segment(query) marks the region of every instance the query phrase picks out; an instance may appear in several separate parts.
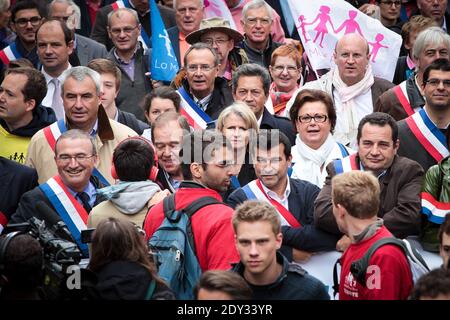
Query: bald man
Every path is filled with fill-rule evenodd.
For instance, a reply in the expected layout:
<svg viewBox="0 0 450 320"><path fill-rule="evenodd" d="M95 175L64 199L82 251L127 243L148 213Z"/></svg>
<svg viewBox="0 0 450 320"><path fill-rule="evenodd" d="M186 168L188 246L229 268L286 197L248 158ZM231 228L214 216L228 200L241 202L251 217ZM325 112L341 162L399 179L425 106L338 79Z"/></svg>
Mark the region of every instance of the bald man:
<svg viewBox="0 0 450 320"><path fill-rule="evenodd" d="M356 147L356 141L357 129L359 122L364 116L373 112L375 103L380 95L387 90L394 86L391 82L373 76L372 69L369 63L369 47L366 40L356 33L343 36L336 44L335 51L333 57L336 67L316 81L308 82L295 93L287 105L287 111L288 113L296 97L298 92L304 89L316 89L323 90L332 96L336 108L337 116L337 121L334 134L337 141L347 146Z"/></svg>

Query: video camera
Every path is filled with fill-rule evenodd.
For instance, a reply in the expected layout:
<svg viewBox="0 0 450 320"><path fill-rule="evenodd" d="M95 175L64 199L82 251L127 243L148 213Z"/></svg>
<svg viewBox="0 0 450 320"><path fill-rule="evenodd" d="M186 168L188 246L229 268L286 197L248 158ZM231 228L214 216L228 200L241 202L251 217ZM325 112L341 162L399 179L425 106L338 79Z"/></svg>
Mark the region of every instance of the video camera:
<svg viewBox="0 0 450 320"><path fill-rule="evenodd" d="M43 249L44 255L44 277L43 288L47 299L52 300L64 298L63 294L66 280L68 275L67 270L69 266L79 265L83 255L77 244L73 239L70 232L65 224L60 218L58 214L52 210L44 201L39 201L36 205L37 217L33 216L26 223L13 224L9 224L5 230L7 232L19 230L24 233L27 233L39 241Z"/></svg>

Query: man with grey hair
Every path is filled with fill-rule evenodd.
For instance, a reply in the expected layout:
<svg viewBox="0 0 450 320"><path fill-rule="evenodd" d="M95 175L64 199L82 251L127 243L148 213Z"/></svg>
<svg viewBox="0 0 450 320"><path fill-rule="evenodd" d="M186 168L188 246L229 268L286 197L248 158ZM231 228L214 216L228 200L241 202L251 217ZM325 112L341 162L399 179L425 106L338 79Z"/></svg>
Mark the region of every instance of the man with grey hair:
<svg viewBox="0 0 450 320"><path fill-rule="evenodd" d="M446 12L448 1L446 0L437 0L439 1L431 0L416 0L418 9L419 10L418 14L435 20L437 25L443 29L446 33L450 33L450 15Z"/></svg>
<svg viewBox="0 0 450 320"><path fill-rule="evenodd" d="M74 51L80 61L80 65L85 66L92 60L98 58L105 58L107 54L105 46L97 42L79 34L75 33L80 27L80 8L71 0L53 0L48 6L48 14L50 18L57 19L65 22L68 28L74 32Z"/></svg>
<svg viewBox="0 0 450 320"><path fill-rule="evenodd" d="M241 43L241 46L245 51L251 64L252 63L256 63L264 67L268 68L271 61L272 52L282 44L272 40L271 34L273 23L272 8L263 0L253 0L245 5L242 12L242 18L240 22L244 32L244 39Z"/></svg>
<svg viewBox="0 0 450 320"><path fill-rule="evenodd" d="M107 55L107 59L113 61L120 69L122 73L121 80L121 86L116 101L117 107L121 110L132 113L141 121L146 121L145 116L143 111L140 107L140 103L145 94L151 91L150 83L146 77L145 73L149 70L149 60L147 54L144 53L143 43L138 40L142 26L139 22L138 15L134 10L127 8L121 8L115 11L111 11L108 15L108 33L114 44L114 46Z"/></svg>
<svg viewBox="0 0 450 320"><path fill-rule="evenodd" d="M255 115L260 129L278 129L288 137L291 144L295 145L295 131L290 121L286 118L271 114L264 105L269 97L269 92L271 81L270 75L267 69L257 64L244 64L238 67L233 75L232 82L233 98L234 96L235 101L242 101L248 105Z"/></svg>
<svg viewBox="0 0 450 320"><path fill-rule="evenodd" d="M420 89L423 82L423 75L426 68L435 60L443 58L448 60L450 56L450 36L438 27L431 27L421 32L420 32L414 44L412 53L416 64L415 70L415 74L403 82L387 91L378 98L375 109L377 111L388 113L397 121L404 119L422 109L425 104L425 99L424 94Z"/></svg>
<svg viewBox="0 0 450 320"><path fill-rule="evenodd" d="M369 47L367 41L357 33L354 33L345 35L338 40L335 47L334 60L336 67L318 79L307 83L295 92L287 103L286 110L288 115L291 107L300 91L306 89L313 89L322 90L328 93L332 98L336 107L337 120L334 134L336 141L350 147L355 148L357 143L356 138L358 124L363 117L373 112L375 104L379 96L389 89L394 86L391 82L373 75L371 66L369 63Z"/></svg>
<svg viewBox="0 0 450 320"><path fill-rule="evenodd" d="M150 39L152 34L150 13L148 0L119 0L99 9L96 16L95 23L92 30L91 37L94 40L105 45L108 51L114 46L108 35L107 26L108 14L119 9L124 7L132 9L138 13L139 19L139 23L141 24L144 31L142 37L144 38ZM175 25L175 15L174 10L157 4L164 24L167 29ZM150 47L152 43L148 43L147 46Z"/></svg>
<svg viewBox="0 0 450 320"><path fill-rule="evenodd" d="M39 177L39 183L43 183L57 173L57 168L52 160L55 154L55 142L60 135L70 129L79 129L91 135L95 142L99 160L96 164L95 175L106 185L114 182L111 173L112 154L116 145L126 137L138 135L133 130L109 118L100 103L101 91L101 78L97 72L87 67L79 66L65 71L61 84L62 98L66 117L39 131L32 137L28 149L26 164L36 169Z"/></svg>
<svg viewBox="0 0 450 320"><path fill-rule="evenodd" d="M173 7L175 10L175 15L176 25L166 30L171 42L173 49L180 67L184 65L182 60L186 53L190 45L185 38L192 32L199 30L204 14L204 0L177 0L173 2Z"/></svg>
<svg viewBox="0 0 450 320"><path fill-rule="evenodd" d="M87 217L93 206L100 202L96 190L105 186L95 174L96 166L100 161L96 142L93 137L83 130L71 129L61 134L57 139L55 145L55 151L52 155L53 159L49 157L47 165L55 167L55 174L47 179L39 181L41 184L23 195L16 211L11 218L11 223L18 223L25 222L34 216L41 213L35 204L45 205L56 212L68 227L72 236L86 257L88 253L87 246L81 242L80 231L87 228Z"/></svg>
<svg viewBox="0 0 450 320"><path fill-rule="evenodd" d="M219 57L216 51L208 45L200 42L193 45L188 49L184 57L184 69L181 70L174 80L174 84L182 99L181 106L190 117L190 125L194 127L206 128L207 125L213 126L213 121L217 119L221 111L233 102L233 98L229 87L226 80L218 75L219 69ZM205 121L201 123L194 120L200 117ZM191 106L188 108L184 107L187 105Z"/></svg>

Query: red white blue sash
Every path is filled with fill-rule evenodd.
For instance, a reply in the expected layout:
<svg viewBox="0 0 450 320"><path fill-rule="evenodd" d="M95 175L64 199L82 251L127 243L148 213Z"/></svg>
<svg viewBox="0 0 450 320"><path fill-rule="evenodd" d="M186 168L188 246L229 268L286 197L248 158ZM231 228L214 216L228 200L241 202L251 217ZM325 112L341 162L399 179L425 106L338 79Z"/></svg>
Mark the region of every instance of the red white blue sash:
<svg viewBox="0 0 450 320"><path fill-rule="evenodd" d="M406 85L406 80L393 88L395 94L404 110L407 114L409 116L413 115L415 113L410 104L410 102L407 94Z"/></svg>
<svg viewBox="0 0 450 320"><path fill-rule="evenodd" d="M438 224L442 224L447 213L450 213L450 203L441 202L435 199L434 196L426 192L421 192L421 200L422 208L421 212L427 216L429 221Z"/></svg>
<svg viewBox="0 0 450 320"><path fill-rule="evenodd" d="M354 170L359 170L361 169L357 161L356 157L357 153L355 153L351 155L341 159L337 159L333 160L333 164L335 169L336 175Z"/></svg>
<svg viewBox="0 0 450 320"><path fill-rule="evenodd" d="M8 222L8 219L5 214L1 211L0 212L0 234L1 234L4 228L4 226L5 228Z"/></svg>
<svg viewBox="0 0 450 320"><path fill-rule="evenodd" d="M242 189L247 197L247 199L256 199L270 204L277 209L281 222L281 226L288 226L296 228L302 227L298 220L294 217L290 211L286 209L283 205L268 196L265 192L259 179L256 179L243 187Z"/></svg>
<svg viewBox="0 0 450 320"><path fill-rule="evenodd" d="M446 138L442 132L435 125L429 118L426 113L424 109L422 109L406 119L407 124L414 135L419 142L432 157L438 162L445 157L449 155L449 151L447 147L447 143Z"/></svg>
<svg viewBox="0 0 450 320"><path fill-rule="evenodd" d="M39 187L49 200L68 228L80 248L83 252L88 253L88 249L87 245L81 242L81 231L87 229L88 214L81 204L74 198L62 181L59 175L56 176L51 178L45 183L40 185Z"/></svg>
<svg viewBox="0 0 450 320"><path fill-rule="evenodd" d="M196 104L186 91L182 85L177 91L181 98L181 104L180 113L187 118L188 123L195 129L206 129L208 123L212 122L212 119L200 108Z"/></svg>
<svg viewBox="0 0 450 320"><path fill-rule="evenodd" d="M141 26L141 32L139 38L138 36L138 40L141 42L144 49L145 50L151 47L150 40L150 39L145 30L143 26ZM127 8L135 10L130 4L128 0L120 0L111 4L113 10L116 11L120 8Z"/></svg>
<svg viewBox="0 0 450 320"><path fill-rule="evenodd" d="M65 132L67 131L67 129L64 122L64 119L61 119L46 127L43 130L44 135L48 143L53 151L55 151L55 147L57 139ZM110 185L107 179L101 174L97 168L94 168L92 174L94 176L98 178L101 183L105 186L109 186Z"/></svg>
<svg viewBox="0 0 450 320"><path fill-rule="evenodd" d="M16 44L15 42L13 43L2 50L0 52L0 59L6 67L10 62L16 60L20 58L22 58L22 56L17 49Z"/></svg>

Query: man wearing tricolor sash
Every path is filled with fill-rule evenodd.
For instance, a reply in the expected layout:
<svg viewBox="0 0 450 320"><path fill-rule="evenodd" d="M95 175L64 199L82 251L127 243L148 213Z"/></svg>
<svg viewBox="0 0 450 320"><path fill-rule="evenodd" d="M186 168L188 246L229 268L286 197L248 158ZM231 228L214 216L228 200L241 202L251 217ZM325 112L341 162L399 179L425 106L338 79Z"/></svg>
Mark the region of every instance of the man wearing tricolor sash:
<svg viewBox="0 0 450 320"><path fill-rule="evenodd" d="M413 114L421 109L425 103L425 99L421 88L423 81L423 75L426 68L434 61L440 58L449 59L450 51L450 36L440 28L436 27L432 27L421 32L418 36L412 50L416 63L416 73L412 75L409 79L390 89L381 95L376 102L375 111L384 112L392 115L394 119L398 121L404 119Z"/></svg>
<svg viewBox="0 0 450 320"><path fill-rule="evenodd" d="M142 26L142 31L141 38L149 40L152 34L151 25L150 20L151 20L148 0L119 0L103 7L98 10L96 16L95 23L92 30L91 37L94 40L105 45L108 51L112 48L113 44L108 35L107 28L107 17L110 12L118 10L120 8L129 8L134 10L138 13L139 21ZM158 4L161 16L167 29L175 25L175 15L173 10ZM148 46L151 46L150 41Z"/></svg>
<svg viewBox="0 0 450 320"><path fill-rule="evenodd" d="M214 125L213 123L218 117L221 111L233 102L231 90L228 86L226 80L218 76L219 68L219 57L216 51L211 47L204 43L196 43L188 49L184 58L184 68L176 77L174 81L181 99L181 104L180 113L186 117L190 125L195 129L205 129L209 125Z"/></svg>
<svg viewBox="0 0 450 320"><path fill-rule="evenodd" d="M65 119L60 120L45 128L40 130L32 137L28 149L26 164L37 169L40 184L57 174L57 167L53 160L56 141L61 134L70 129L79 129L89 134L94 138L99 157L94 173L105 185L115 182L110 173L113 150L116 145L126 137L138 135L133 130L109 118L100 103L101 89L101 79L98 73L86 67L79 66L69 69L63 75L61 89L65 113Z"/></svg>
<svg viewBox="0 0 450 320"><path fill-rule="evenodd" d="M358 153L332 162L327 167L328 176L322 189L316 200L314 214L315 225L324 230L337 235L341 235L332 212L331 183L333 177L342 173L354 170L370 171L377 177L381 187L380 200L380 206L377 217L384 219L384 225L397 237L402 238L419 233L420 219L420 191L424 172L420 165L414 161L397 155L399 145L397 124L389 114L375 112L364 117L359 124L357 133ZM344 251L350 243L350 239L345 235L337 244L337 250Z"/></svg>
<svg viewBox="0 0 450 320"><path fill-rule="evenodd" d="M41 24L44 14L39 6L36 2L29 0L24 1L17 1L11 11L11 29L16 33L17 37L13 43L2 50L0 50L0 70L5 70L11 61L21 58L25 58L31 61L36 68L39 62L36 50L35 34Z"/></svg>
<svg viewBox="0 0 450 320"><path fill-rule="evenodd" d="M306 261L310 256L312 252L333 250L338 239L337 237L314 227L313 222L313 204L320 190L318 187L306 181L289 178L287 172L291 162L291 145L288 138L278 130L262 130L256 141L256 152L253 159L257 179L236 190L228 197L227 201L233 208L247 200L257 200L269 203L276 208L282 224L283 242L282 251L289 261Z"/></svg>
<svg viewBox="0 0 450 320"><path fill-rule="evenodd" d="M425 69L423 78L422 89L425 95L426 103L423 109L398 123L400 144L399 155L404 156L416 161L426 170L431 166L436 164L445 157L449 155L448 141L450 118L450 62L446 59L438 59Z"/></svg>
<svg viewBox="0 0 450 320"><path fill-rule="evenodd" d="M86 229L88 215L93 206L97 204L99 200L96 194L96 190L104 186L98 178L93 175L93 171L99 159L98 157L94 139L88 134L80 130L69 130L62 134L57 140L55 146L55 151L54 162L57 168L57 174L35 188L23 195L16 211L11 218L11 223L18 223L25 222L32 217L37 214L36 207L36 203L42 201L57 213L65 224L70 232L72 237L86 256L88 255L87 246L81 242L81 231Z"/></svg>

